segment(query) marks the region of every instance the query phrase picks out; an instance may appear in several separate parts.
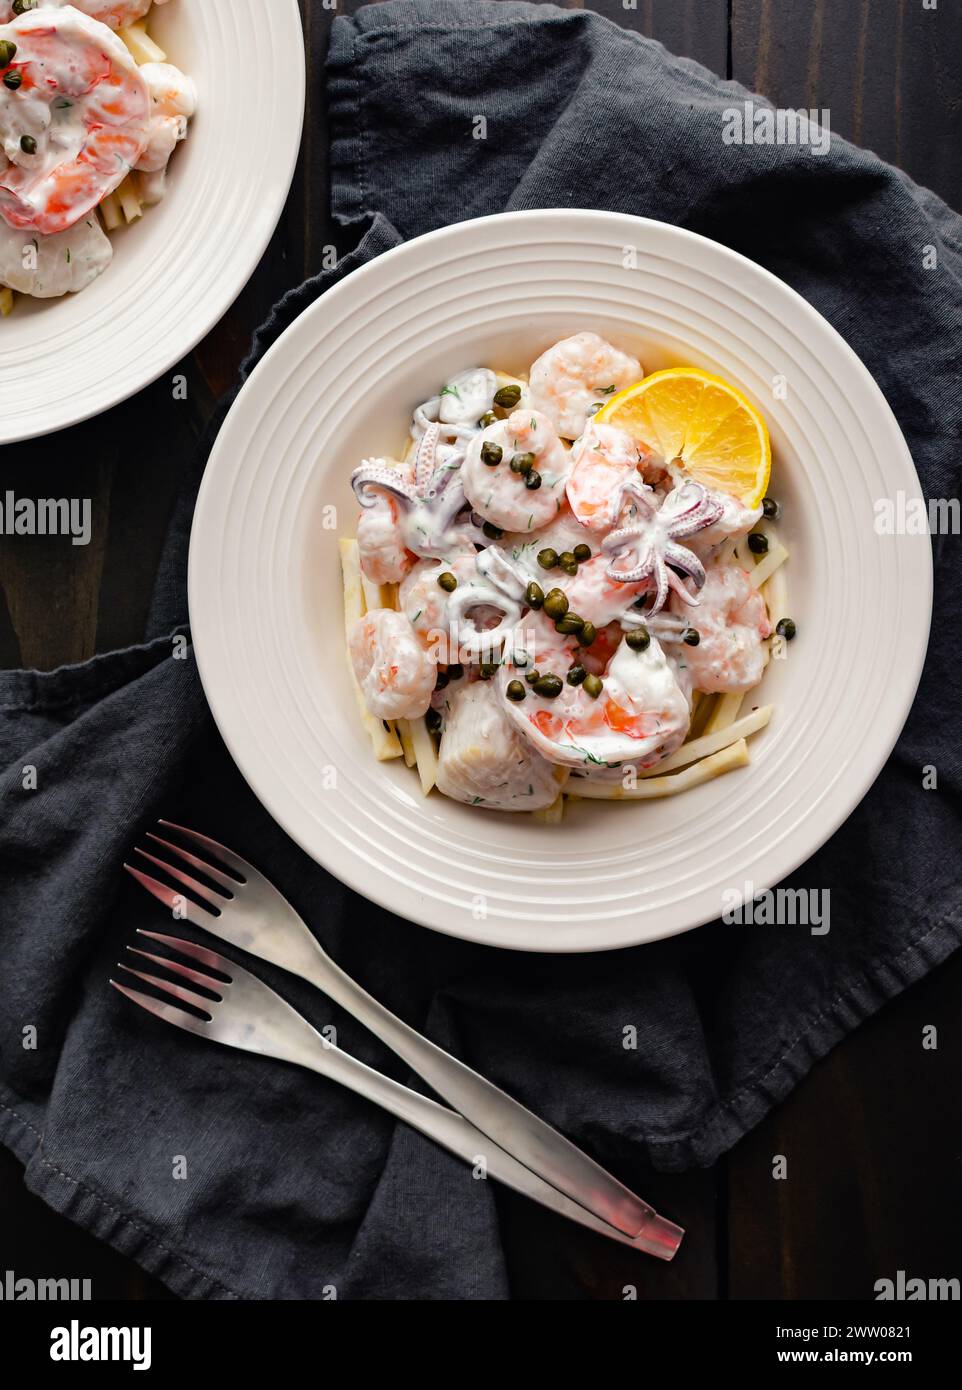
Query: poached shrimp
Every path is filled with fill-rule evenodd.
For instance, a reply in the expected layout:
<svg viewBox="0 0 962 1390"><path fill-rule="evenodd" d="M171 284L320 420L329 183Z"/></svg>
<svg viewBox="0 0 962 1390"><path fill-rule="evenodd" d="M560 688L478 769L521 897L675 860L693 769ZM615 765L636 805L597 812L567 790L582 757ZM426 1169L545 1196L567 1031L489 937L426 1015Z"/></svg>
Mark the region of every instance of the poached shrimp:
<svg viewBox="0 0 962 1390"><path fill-rule="evenodd" d="M580 652L575 641L563 639L542 614L528 613L514 636L499 674L499 686L507 715L547 760L569 767L606 766L628 763L648 768L682 744L690 724L690 706L659 643L653 637L645 651L635 651L622 641L606 665L597 691L584 680L572 685L567 679L570 670L581 665ZM562 687L554 696L539 695L537 685L525 682L525 674L534 666L540 677L556 676ZM526 685L525 698L516 701L507 690L517 680Z"/></svg>
<svg viewBox="0 0 962 1390"><path fill-rule="evenodd" d="M0 138L4 155L0 170L0 214L12 228L48 235L63 232L93 210L118 187L146 150L151 112L148 84L124 43L100 23L72 8L29 10L0 29L0 38L14 47L0 90Z"/></svg>
<svg viewBox="0 0 962 1390"><path fill-rule="evenodd" d="M736 565L715 564L707 568L705 584L700 593L698 606L693 609L672 594L670 610L692 623L699 633L698 645L686 648L688 670L695 689L710 693L722 693L748 690L758 683L767 664L769 653L765 642L772 630L765 602L745 570Z"/></svg>
<svg viewBox="0 0 962 1390"><path fill-rule="evenodd" d="M500 420L481 431L469 444L461 470L464 494L473 509L485 520L502 529L514 532L530 532L546 526L559 512L564 502L564 490L570 470L569 454L548 417L536 410L516 410L507 420ZM524 459L526 466L523 472L513 461Z"/></svg>
<svg viewBox="0 0 962 1390"><path fill-rule="evenodd" d="M577 520L592 532L604 534L615 526L622 506L623 484L636 475L643 458L636 443L627 432L619 428L590 421L572 451L573 467L566 486L567 499Z"/></svg>
<svg viewBox="0 0 962 1390"><path fill-rule="evenodd" d="M531 406L548 417L561 437L573 440L581 435L590 416L612 394L628 387L643 378L643 370L640 361L616 348L594 332L580 332L555 344L544 352L532 366L528 383Z"/></svg>
<svg viewBox="0 0 962 1390"><path fill-rule="evenodd" d="M383 491L375 494L372 504L361 509L357 525L357 536L360 564L367 578L377 584L399 583L414 567L417 557L406 547L401 522L401 509L396 499ZM414 462L409 460L397 467L398 477L408 485L414 482Z"/></svg>
<svg viewBox="0 0 962 1390"><path fill-rule="evenodd" d="M429 708L437 679L436 664L404 614L391 609L372 609L353 624L348 636L354 674L371 715L384 720L421 718Z"/></svg>

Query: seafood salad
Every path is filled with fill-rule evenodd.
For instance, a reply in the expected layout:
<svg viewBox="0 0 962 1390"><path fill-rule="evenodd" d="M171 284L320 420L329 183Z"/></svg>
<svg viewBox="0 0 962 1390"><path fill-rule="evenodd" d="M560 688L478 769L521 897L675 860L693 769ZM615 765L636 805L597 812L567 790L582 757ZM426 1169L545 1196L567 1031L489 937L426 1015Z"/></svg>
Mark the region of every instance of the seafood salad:
<svg viewBox="0 0 962 1390"><path fill-rule="evenodd" d="M396 458L368 458L355 469L351 482L361 508L355 537L341 540L348 650L361 713L379 758L402 757L419 772L422 787L487 810L536 813L549 822L562 818L566 798L638 799L676 794L748 762L747 738L769 722L771 706L741 705L794 636L783 566L788 554L775 528L781 509L769 492L771 448L763 417L732 383L692 366L647 373L638 358L586 330L547 347L525 374L510 376L482 366L460 371L414 410L407 440Z"/></svg>
<svg viewBox="0 0 962 1390"><path fill-rule="evenodd" d="M146 31L152 0L0 0L0 315L13 311L15 293L46 299L82 291L106 269L114 255L108 234L137 219L164 196L167 165L176 146L186 138L197 100L193 81L172 64Z"/></svg>

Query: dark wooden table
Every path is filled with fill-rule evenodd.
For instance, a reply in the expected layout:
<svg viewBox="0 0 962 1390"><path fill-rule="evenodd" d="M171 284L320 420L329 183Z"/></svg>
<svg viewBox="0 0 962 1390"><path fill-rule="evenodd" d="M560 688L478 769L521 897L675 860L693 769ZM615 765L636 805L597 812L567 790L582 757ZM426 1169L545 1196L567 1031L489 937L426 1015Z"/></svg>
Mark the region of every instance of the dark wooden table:
<svg viewBox="0 0 962 1390"><path fill-rule="evenodd" d="M636 1284L641 1297L755 1299L872 1298L874 1279L904 1270L910 1276L957 1277L962 1136L958 1103L962 1035L958 1026L962 953L894 1002L834 1051L772 1115L711 1170L655 1180L647 1195L689 1228L689 1239L673 1266L660 1268L552 1218L512 1195L502 1197L513 1293L517 1298L621 1298L623 1285ZM169 382L159 383L100 423L73 430L68 457L61 437L3 451L3 484L19 495L91 497L94 540L83 550L62 539L0 539L0 668L52 668L140 639L157 558L184 457L237 370L253 330L282 291L320 268L324 247L340 241L328 215L322 65L334 12L317 0L301 0L311 68L307 133L294 187L282 223L258 272L228 315L183 365L189 384L189 406L171 409ZM944 0L931 10L920 0L636 0L596 0L595 10L763 93L779 106L830 108L832 130L871 148L962 208L962 5ZM52 1213L24 1192L17 1163L0 1152L0 1270L93 1277L96 1296L140 1299L169 1296L135 1266ZM923 1050L923 1027L938 1028L938 1050ZM775 1155L788 1158L788 1180L771 1176ZM337 0L341 14L360 8L353 0ZM121 441L141 440L134 458Z"/></svg>

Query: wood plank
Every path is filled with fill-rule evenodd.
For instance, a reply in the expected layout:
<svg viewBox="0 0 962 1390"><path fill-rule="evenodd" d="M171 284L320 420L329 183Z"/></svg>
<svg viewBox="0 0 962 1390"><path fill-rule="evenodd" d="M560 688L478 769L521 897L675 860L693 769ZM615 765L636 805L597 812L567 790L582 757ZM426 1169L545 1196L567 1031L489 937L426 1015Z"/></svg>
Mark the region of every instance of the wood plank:
<svg viewBox="0 0 962 1390"><path fill-rule="evenodd" d="M937 191L952 207L962 207L962 166L957 155L962 143L962 102L959 98L958 63L962 48L962 7L941 0L935 10L923 8L922 0L851 0L845 4L830 4L825 0L786 4L781 0L732 0L732 77L782 107L829 108L832 131L865 146L908 172L918 182Z"/></svg>
<svg viewBox="0 0 962 1390"><path fill-rule="evenodd" d="M895 1278L898 1269L923 1278L955 1277L962 1218L955 1195L962 1179L962 1150L956 1101L962 1057L962 1041L957 1026L959 993L962 988L962 953L888 1005L841 1044L769 1118L739 1144L729 1157L729 1288L731 1298L835 1299L872 1300L877 1278ZM789 1173L785 1181L772 1179L773 1156L785 1155ZM923 1049L923 1029L932 1024L938 1029L938 1050Z"/></svg>

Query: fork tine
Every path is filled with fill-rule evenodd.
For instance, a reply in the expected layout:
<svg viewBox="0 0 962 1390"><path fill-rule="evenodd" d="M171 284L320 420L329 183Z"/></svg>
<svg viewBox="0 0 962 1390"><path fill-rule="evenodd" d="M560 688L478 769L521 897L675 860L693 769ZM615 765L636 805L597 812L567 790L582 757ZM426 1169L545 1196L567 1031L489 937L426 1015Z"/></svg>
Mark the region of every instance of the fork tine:
<svg viewBox="0 0 962 1390"><path fill-rule="evenodd" d="M206 850L241 876L245 880L260 880L263 876L250 863L222 844L197 832L161 818L158 823L166 828L176 830Z"/></svg>
<svg viewBox="0 0 962 1390"><path fill-rule="evenodd" d="M218 893L182 871L170 865L136 845L135 852L162 869L172 877L212 905L219 907L229 901L223 894Z"/></svg>
<svg viewBox="0 0 962 1390"><path fill-rule="evenodd" d="M241 968L233 962L213 951L190 940L171 936L144 929L138 928L136 934L161 943L178 952L233 978Z"/></svg>
<svg viewBox="0 0 962 1390"><path fill-rule="evenodd" d="M147 837L158 844L166 848L172 853L178 856L192 867L205 874L230 892L232 897L237 889L242 886L236 879L215 868L208 862L194 855L176 844L148 831Z"/></svg>
<svg viewBox="0 0 962 1390"><path fill-rule="evenodd" d="M151 1014L186 1031L202 1036L208 1036L207 1023L174 1006L161 1002L150 996L110 979L110 985L127 998Z"/></svg>
<svg viewBox="0 0 962 1390"><path fill-rule="evenodd" d="M119 968L156 987L160 990L211 1015L214 1008L220 1000L211 1000L203 997L184 987L163 979L135 969L121 962L117 962Z"/></svg>
<svg viewBox="0 0 962 1390"><path fill-rule="evenodd" d="M217 917L185 897L181 893L129 864L125 863L123 867L141 886L164 905L198 927L216 932Z"/></svg>
<svg viewBox="0 0 962 1390"><path fill-rule="evenodd" d="M174 972L196 984L216 992L227 988L226 984L167 957L144 951L128 945L125 950Z"/></svg>

